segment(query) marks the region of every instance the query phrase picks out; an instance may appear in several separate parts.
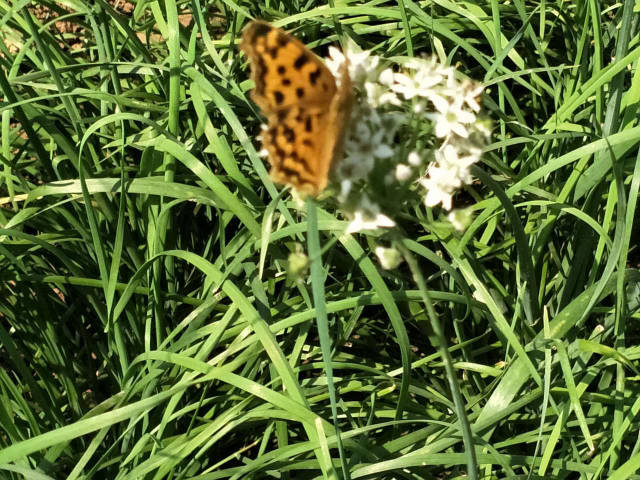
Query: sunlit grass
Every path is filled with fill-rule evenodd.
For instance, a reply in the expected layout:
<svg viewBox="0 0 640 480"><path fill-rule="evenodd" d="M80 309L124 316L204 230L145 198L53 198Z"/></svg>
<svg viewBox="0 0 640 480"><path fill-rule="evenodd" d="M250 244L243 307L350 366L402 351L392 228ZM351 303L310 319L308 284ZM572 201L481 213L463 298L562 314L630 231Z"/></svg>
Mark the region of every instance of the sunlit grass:
<svg viewBox="0 0 640 480"><path fill-rule="evenodd" d="M138 1L130 12L113 2L39 2L35 17L29 14L29 2L0 2L0 441L0 478L170 478L174 479L315 478L639 478L640 458L638 373L640 301L637 200L640 178L638 104L640 97L638 18L633 2L521 2L337 2L333 8L319 2ZM330 197L306 210L270 181L257 137L262 119L250 99L246 61L236 48L240 32L250 17L272 21L299 37L320 55L346 37L386 58L434 54L486 86L481 102L494 127L491 143L472 173L477 180L454 198L454 204L470 207L474 220L463 233L447 228L441 211L413 205L400 220L403 236L398 242L409 262L386 272L373 252L381 239L372 234L346 235L347 221ZM287 275L287 260L302 247L313 263L301 282ZM443 332L427 311L430 304Z"/></svg>

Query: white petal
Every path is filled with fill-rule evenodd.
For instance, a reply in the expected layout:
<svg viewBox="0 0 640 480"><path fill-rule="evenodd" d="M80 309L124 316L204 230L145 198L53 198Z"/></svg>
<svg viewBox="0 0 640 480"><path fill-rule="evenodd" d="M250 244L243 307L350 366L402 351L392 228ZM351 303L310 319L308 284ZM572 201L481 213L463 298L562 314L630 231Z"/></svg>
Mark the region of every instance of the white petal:
<svg viewBox="0 0 640 480"><path fill-rule="evenodd" d="M428 191L424 201L426 206L429 207L433 207L437 205L441 202L441 193L433 189L428 190Z"/></svg>
<svg viewBox="0 0 640 480"><path fill-rule="evenodd" d="M435 108L440 112L444 114L444 113L448 112L449 108L450 108L450 104L448 100L442 96L434 93L427 98L433 103Z"/></svg>
<svg viewBox="0 0 640 480"><path fill-rule="evenodd" d="M436 122L435 131L435 133L438 138L442 138L446 137L450 133L452 129L450 123L445 120L442 116L440 120Z"/></svg>
<svg viewBox="0 0 640 480"><path fill-rule="evenodd" d="M392 69L388 68L387 68L380 73L378 80L381 84L388 86L392 85L392 84L394 80L394 73Z"/></svg>
<svg viewBox="0 0 640 480"><path fill-rule="evenodd" d="M360 211L356 212L354 218L349 224L345 232L349 234L358 232L364 229L364 225L362 215Z"/></svg>
<svg viewBox="0 0 640 480"><path fill-rule="evenodd" d="M411 176L413 172L413 170L408 165L402 164L397 164L395 172L395 176L398 181L403 182L407 181Z"/></svg>
<svg viewBox="0 0 640 480"><path fill-rule="evenodd" d="M452 131L461 137L465 138L469 138L468 137L469 134L467 129L461 124L456 122L452 122L449 126L450 130Z"/></svg>
<svg viewBox="0 0 640 480"><path fill-rule="evenodd" d="M403 261L402 256L399 251L393 248L386 248L378 246L375 250L375 252L383 269L387 270L395 268Z"/></svg>
<svg viewBox="0 0 640 480"><path fill-rule="evenodd" d="M412 78L405 74L399 73L395 73L393 77L396 83L400 85L414 87L414 82Z"/></svg>
<svg viewBox="0 0 640 480"><path fill-rule="evenodd" d="M387 216L383 214L378 214L376 217L375 221L378 227L387 228L388 228L392 227L396 225L394 221L390 218Z"/></svg>
<svg viewBox="0 0 640 480"><path fill-rule="evenodd" d="M413 151L409 153L407 160L409 164L415 167L420 166L422 162L422 160L420 156L416 151Z"/></svg>
<svg viewBox="0 0 640 480"><path fill-rule="evenodd" d="M350 192L352 187L352 182L349 180L342 180L340 184L340 196L346 199Z"/></svg>
<svg viewBox="0 0 640 480"><path fill-rule="evenodd" d="M476 98L468 97L465 100L466 104L473 110L476 112L479 112L481 108L480 104L474 99Z"/></svg>
<svg viewBox="0 0 640 480"><path fill-rule="evenodd" d="M462 123L471 123L475 122L476 118L476 117L473 113L462 110L460 110L456 112L456 114L457 120Z"/></svg>
<svg viewBox="0 0 640 480"><path fill-rule="evenodd" d="M384 93L380 96L378 100L379 104L383 105L384 104L389 104L397 106L399 106L403 103L398 98L393 92L389 91Z"/></svg>
<svg viewBox="0 0 640 480"><path fill-rule="evenodd" d="M344 62L345 58L344 54L338 49L336 47L330 46L329 49L329 55L334 62L339 62L340 64Z"/></svg>
<svg viewBox="0 0 640 480"><path fill-rule="evenodd" d="M459 160L458 153L455 147L451 144L447 144L447 145L437 153L441 153L442 157L445 162L452 164L456 164Z"/></svg>

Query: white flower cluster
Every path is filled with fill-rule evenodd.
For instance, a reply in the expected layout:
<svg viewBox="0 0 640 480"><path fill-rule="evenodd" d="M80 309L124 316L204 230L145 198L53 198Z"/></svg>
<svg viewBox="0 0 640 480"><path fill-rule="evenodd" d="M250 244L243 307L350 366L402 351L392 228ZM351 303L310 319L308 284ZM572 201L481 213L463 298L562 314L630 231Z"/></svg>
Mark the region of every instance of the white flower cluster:
<svg viewBox="0 0 640 480"><path fill-rule="evenodd" d="M477 116L480 106L477 99L483 90L482 86L467 80L461 81L456 78L454 68L442 65L434 59L413 59L401 65L398 72L381 66L382 59L368 51L359 51L352 41L347 47L345 54L334 48L330 48L330 57L325 63L338 78L341 66L347 59L349 73L356 96L349 129L344 146L344 158L335 165L333 175L340 186L339 200L344 204L352 219L348 232L354 232L395 226L394 222L389 215L415 194L415 184L424 187L423 201L428 208L440 205L447 210L452 210L454 193L463 185L471 182L470 166L480 159L482 148L489 134L486 122L480 121Z"/></svg>

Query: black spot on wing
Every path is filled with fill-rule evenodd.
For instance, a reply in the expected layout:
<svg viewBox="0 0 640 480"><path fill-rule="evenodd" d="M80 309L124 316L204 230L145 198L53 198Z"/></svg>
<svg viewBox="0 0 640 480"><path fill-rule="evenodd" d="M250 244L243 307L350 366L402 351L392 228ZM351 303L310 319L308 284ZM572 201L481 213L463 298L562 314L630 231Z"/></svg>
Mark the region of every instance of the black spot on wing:
<svg viewBox="0 0 640 480"><path fill-rule="evenodd" d="M297 167L302 169L304 176L309 177L313 177L313 173L308 162L307 161L304 157L300 157L296 159L296 161Z"/></svg>
<svg viewBox="0 0 640 480"><path fill-rule="evenodd" d="M320 68L316 68L314 71L309 74L309 79L312 85L315 85L318 79L321 75L321 71Z"/></svg>
<svg viewBox="0 0 640 480"><path fill-rule="evenodd" d="M296 88L296 94L298 98L302 98L304 95L304 89L300 87Z"/></svg>
<svg viewBox="0 0 640 480"><path fill-rule="evenodd" d="M283 78L285 79L282 79L282 85L287 86L289 86L291 84L291 80L287 78Z"/></svg>
<svg viewBox="0 0 640 480"><path fill-rule="evenodd" d="M258 56L255 63L255 70L253 74L255 79L257 79L255 87L256 91L261 95L264 91L264 79L268 72L268 68L262 57Z"/></svg>
<svg viewBox="0 0 640 480"><path fill-rule="evenodd" d="M256 73L262 74L266 74L268 70L268 68L264 60L260 55L256 59L257 64L259 71Z"/></svg>
<svg viewBox="0 0 640 480"><path fill-rule="evenodd" d="M284 158L285 156L286 155L284 150L276 144L274 143L276 154L277 157L280 158Z"/></svg>
<svg viewBox="0 0 640 480"><path fill-rule="evenodd" d="M254 37L263 37L267 35L273 28L268 24L260 22L256 22L255 24L254 22L252 29Z"/></svg>
<svg viewBox="0 0 640 480"><path fill-rule="evenodd" d="M305 129L307 132L311 132L313 128L312 120L310 116L305 119Z"/></svg>
<svg viewBox="0 0 640 480"><path fill-rule="evenodd" d="M291 143L295 141L296 136L294 130L285 124L282 129L282 133L286 140Z"/></svg>
<svg viewBox="0 0 640 480"><path fill-rule="evenodd" d="M277 38L277 42L280 47L284 47L285 46L289 43L290 39L285 35L281 33L279 33Z"/></svg>
<svg viewBox="0 0 640 480"><path fill-rule="evenodd" d="M286 68L282 65L279 65L277 68L277 72L281 75L282 75L286 72Z"/></svg>
<svg viewBox="0 0 640 480"><path fill-rule="evenodd" d="M278 169L288 177L292 179L297 179L295 180L299 182L300 178L299 172L296 171L281 165Z"/></svg>
<svg viewBox="0 0 640 480"><path fill-rule="evenodd" d="M284 97L283 93L277 90L273 92L273 94L275 102L279 105L280 104L284 101Z"/></svg>
<svg viewBox="0 0 640 480"><path fill-rule="evenodd" d="M294 62L294 69L299 70L310 60L307 53L303 52L298 57Z"/></svg>

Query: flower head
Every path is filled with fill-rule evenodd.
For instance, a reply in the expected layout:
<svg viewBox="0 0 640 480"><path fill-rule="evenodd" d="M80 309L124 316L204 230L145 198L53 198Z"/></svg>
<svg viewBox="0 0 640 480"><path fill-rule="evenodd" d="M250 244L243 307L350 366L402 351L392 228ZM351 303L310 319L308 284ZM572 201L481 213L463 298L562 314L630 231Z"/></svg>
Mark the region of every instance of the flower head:
<svg viewBox="0 0 640 480"><path fill-rule="evenodd" d="M351 221L347 229L349 233L395 226L394 213L401 210L409 198L415 198L416 186L424 188L423 201L428 208L439 206L452 211L454 194L463 185L472 182L470 167L481 158L483 143L488 135L488 127L477 119L481 108L478 99L484 87L469 80L458 80L454 68L442 64L435 58L409 60L395 67L369 51L363 51L350 39L343 53L332 47L326 65L338 77L346 61L354 93L354 102L349 129L345 133L342 159L338 159L333 168L333 177L339 186L338 199ZM457 228L463 224L461 217L451 216L452 221Z"/></svg>
<svg viewBox="0 0 640 480"><path fill-rule="evenodd" d="M466 125L475 122L476 117L473 113L468 111L463 108L463 100L459 99L451 99L451 101L440 104L436 112L424 114L435 123L435 133L437 137L442 138L448 137L454 133L462 138L466 138L470 135Z"/></svg>
<svg viewBox="0 0 640 480"><path fill-rule="evenodd" d="M295 244L295 251L290 253L288 257L287 268L287 277L293 281L301 281L305 277L309 267L309 260L302 247L300 244Z"/></svg>
<svg viewBox="0 0 640 480"><path fill-rule="evenodd" d="M381 213L379 205L373 202L367 197L363 195L358 209L354 212L352 220L346 230L347 233L353 233L365 230L375 230L381 228L390 228L395 226L395 222L387 216Z"/></svg>
<svg viewBox="0 0 640 480"><path fill-rule="evenodd" d="M451 211L447 216L447 218L456 230L462 231L471 223L472 219L472 212L468 209L457 209Z"/></svg>
<svg viewBox="0 0 640 480"><path fill-rule="evenodd" d="M379 246L374 250L382 267L386 270L390 270L398 267L402 263L403 259L401 253L397 249L393 248L387 248Z"/></svg>
<svg viewBox="0 0 640 480"><path fill-rule="evenodd" d="M329 48L329 58L324 62L334 76L339 77L342 64L348 59L348 72L352 84L359 88L366 82L375 79L377 74L380 57L373 55L368 50L362 51L353 40L348 39L346 45L345 54L333 46Z"/></svg>

